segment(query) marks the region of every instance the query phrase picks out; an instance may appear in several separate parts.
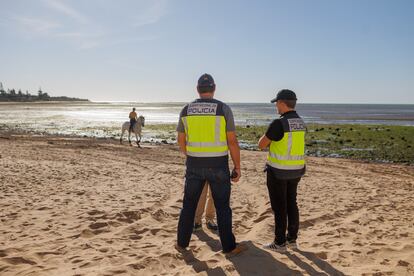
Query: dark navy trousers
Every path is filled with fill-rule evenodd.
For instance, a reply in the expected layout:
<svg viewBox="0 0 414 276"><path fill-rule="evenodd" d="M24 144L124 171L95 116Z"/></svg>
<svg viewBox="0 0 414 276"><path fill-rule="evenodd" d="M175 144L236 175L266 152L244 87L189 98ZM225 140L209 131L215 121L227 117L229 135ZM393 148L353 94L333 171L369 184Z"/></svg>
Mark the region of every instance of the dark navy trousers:
<svg viewBox="0 0 414 276"><path fill-rule="evenodd" d="M208 181L210 185L211 191L216 209L218 229L223 251L228 252L232 251L236 246L235 238L232 231L232 211L230 207L230 201L231 185L229 167L223 168L187 168L186 172L183 203L183 207L181 211L178 225L177 238L178 245L185 248L189 245L193 229L195 213L199 199L206 181Z"/></svg>

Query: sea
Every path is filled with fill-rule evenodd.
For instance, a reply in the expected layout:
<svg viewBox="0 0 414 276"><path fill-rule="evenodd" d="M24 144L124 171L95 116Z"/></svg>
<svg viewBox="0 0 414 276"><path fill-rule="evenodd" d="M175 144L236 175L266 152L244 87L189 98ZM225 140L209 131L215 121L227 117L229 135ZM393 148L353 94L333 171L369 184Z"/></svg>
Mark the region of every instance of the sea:
<svg viewBox="0 0 414 276"><path fill-rule="evenodd" d="M0 103L0 129L16 129L51 134L76 135L92 137L113 138L119 138L122 123L128 120L128 115L133 106L137 109L137 113L144 116L146 125L176 124L181 110L185 103L148 103L126 102L36 102L32 103ZM371 104L298 104L296 109L304 119L306 123L331 124L357 124L414 126L414 104L395 105ZM274 119L278 117L276 113L274 104L268 103L228 103L233 111L236 125L246 126L259 125L267 125ZM146 131L144 126L143 133L144 141L152 139L158 134L153 131Z"/></svg>

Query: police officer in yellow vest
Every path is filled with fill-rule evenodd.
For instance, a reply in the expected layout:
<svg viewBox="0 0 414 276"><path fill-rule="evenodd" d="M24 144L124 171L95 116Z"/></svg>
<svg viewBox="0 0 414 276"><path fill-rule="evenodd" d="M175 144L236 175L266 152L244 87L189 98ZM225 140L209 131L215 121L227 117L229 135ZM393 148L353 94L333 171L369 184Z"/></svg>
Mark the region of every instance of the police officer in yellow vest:
<svg viewBox="0 0 414 276"><path fill-rule="evenodd" d="M199 95L198 99L186 105L181 112L177 128L179 148L186 156L186 171L183 204L178 225L176 248L181 251L188 247L192 234L196 209L201 194L206 181L209 183L216 209L218 229L222 247L224 253L236 254L244 250L245 246L236 244L235 238L232 232L232 211L230 207L231 179L228 162L228 152L230 152L234 166L232 177L232 182L237 182L241 176L240 165L240 151L236 135L233 115L229 106L222 102L214 99L215 85L214 80L210 74L204 74L199 78L197 88Z"/></svg>
<svg viewBox="0 0 414 276"><path fill-rule="evenodd" d="M297 190L298 183L305 172L305 137L306 127L303 120L294 109L297 101L296 95L292 90L284 89L277 93L277 96L270 103L276 103L277 112L281 115L279 119L275 119L269 126L266 134L261 137L258 145L261 150L269 147L266 169L267 175L267 185L271 204L275 219L275 240L263 247L275 251L282 251L286 250L286 245L295 249L299 226L299 213L296 200Z"/></svg>

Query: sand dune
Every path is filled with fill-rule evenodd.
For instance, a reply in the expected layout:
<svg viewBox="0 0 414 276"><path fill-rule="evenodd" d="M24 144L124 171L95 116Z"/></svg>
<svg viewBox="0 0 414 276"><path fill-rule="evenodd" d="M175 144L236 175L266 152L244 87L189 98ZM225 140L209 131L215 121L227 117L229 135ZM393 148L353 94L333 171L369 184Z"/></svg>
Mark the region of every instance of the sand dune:
<svg viewBox="0 0 414 276"><path fill-rule="evenodd" d="M238 241L246 241L249 250L240 256L226 258L222 253L217 234L206 229L194 235L190 245L191 251L182 255L174 250L177 221L182 202L184 166L184 159L175 146L153 146L146 144L141 149L118 144L114 141L64 137L43 137L1 134L0 146L0 275L192 275L198 273L202 275L414 275L414 167L388 164L372 164L344 159L308 158L308 172L300 184L298 199L301 214L300 249L283 254L263 250L260 245L273 239L273 219L265 184L265 176L262 171L266 153L242 151L243 180L233 186L232 200L234 231Z"/></svg>

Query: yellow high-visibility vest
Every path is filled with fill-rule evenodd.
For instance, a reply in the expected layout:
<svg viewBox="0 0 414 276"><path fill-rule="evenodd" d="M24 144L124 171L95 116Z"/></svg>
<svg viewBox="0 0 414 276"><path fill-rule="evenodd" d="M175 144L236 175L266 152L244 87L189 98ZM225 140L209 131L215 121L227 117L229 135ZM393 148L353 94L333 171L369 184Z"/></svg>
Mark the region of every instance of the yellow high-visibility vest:
<svg viewBox="0 0 414 276"><path fill-rule="evenodd" d="M228 155L228 150L226 130L226 121L224 115L221 110L221 108L218 108L219 103L211 102L195 102L188 105L187 116L182 116L182 121L185 129L186 139L186 148L188 156L197 157L219 157Z"/></svg>
<svg viewBox="0 0 414 276"><path fill-rule="evenodd" d="M305 166L305 136L306 128L304 123L301 118L282 118L282 124L284 127L284 135L282 139L278 141L273 141L270 143L269 152L267 159L267 164L272 167L277 169L286 170L294 170L303 169Z"/></svg>

